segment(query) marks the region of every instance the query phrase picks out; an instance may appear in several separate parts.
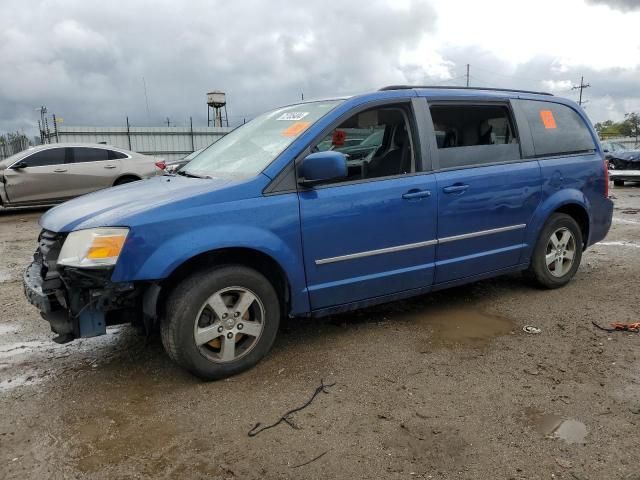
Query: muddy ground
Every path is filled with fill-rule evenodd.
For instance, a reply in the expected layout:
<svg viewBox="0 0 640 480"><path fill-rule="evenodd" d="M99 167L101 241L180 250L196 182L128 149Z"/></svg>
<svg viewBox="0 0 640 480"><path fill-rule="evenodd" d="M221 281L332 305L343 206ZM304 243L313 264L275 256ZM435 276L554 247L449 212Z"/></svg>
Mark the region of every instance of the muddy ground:
<svg viewBox="0 0 640 480"><path fill-rule="evenodd" d="M169 362L157 337L148 344L129 327L115 327L105 336L56 346L47 325L23 297L20 276L34 249L41 211L0 212L0 478L201 478L205 479L266 478L586 479L640 479L640 334L608 333L595 329L590 322L639 321L640 289L640 186L613 189L616 200L614 225L606 241L588 250L575 280L568 287L550 292L532 288L516 274L388 305L320 320L286 321L271 355L249 372L222 382L203 383ZM246 435L256 423L271 424L287 411L303 404L323 381L331 385L306 408L290 417L292 427L284 422L253 437ZM541 328L540 335L523 333L525 324Z"/></svg>

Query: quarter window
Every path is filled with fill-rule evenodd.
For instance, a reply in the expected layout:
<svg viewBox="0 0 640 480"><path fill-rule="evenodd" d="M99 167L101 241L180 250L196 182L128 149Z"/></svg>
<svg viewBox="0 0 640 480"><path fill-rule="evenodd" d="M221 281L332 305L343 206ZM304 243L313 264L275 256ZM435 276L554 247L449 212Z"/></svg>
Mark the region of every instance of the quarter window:
<svg viewBox="0 0 640 480"><path fill-rule="evenodd" d="M520 159L520 152L518 139L509 110L505 105L432 105L430 109L435 131L435 139L438 149L440 168L453 168L495 163Z"/></svg>
<svg viewBox="0 0 640 480"><path fill-rule="evenodd" d="M561 104L541 101L521 100L519 102L527 118L531 130L536 157L589 152L595 150L595 145L589 129L578 113L570 107Z"/></svg>
<svg viewBox="0 0 640 480"><path fill-rule="evenodd" d="M109 150L108 152L108 156L109 160L123 159L127 158L127 155L121 152Z"/></svg>
<svg viewBox="0 0 640 480"><path fill-rule="evenodd" d="M43 150L27 157L23 160L27 165L29 167L37 167L53 165L64 164L65 162L65 148L51 148L49 149Z"/></svg>

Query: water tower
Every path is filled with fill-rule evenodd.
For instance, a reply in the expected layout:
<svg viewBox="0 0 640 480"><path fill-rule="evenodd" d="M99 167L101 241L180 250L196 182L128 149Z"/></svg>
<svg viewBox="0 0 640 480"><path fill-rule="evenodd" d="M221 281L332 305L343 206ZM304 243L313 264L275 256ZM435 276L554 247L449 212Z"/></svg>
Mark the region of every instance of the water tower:
<svg viewBox="0 0 640 480"><path fill-rule="evenodd" d="M208 121L207 125L211 127L211 119L210 112L212 108L214 112L213 125L215 127L222 127L224 122L228 128L229 127L226 106L226 94L221 91L213 91L208 93L207 94L207 113Z"/></svg>

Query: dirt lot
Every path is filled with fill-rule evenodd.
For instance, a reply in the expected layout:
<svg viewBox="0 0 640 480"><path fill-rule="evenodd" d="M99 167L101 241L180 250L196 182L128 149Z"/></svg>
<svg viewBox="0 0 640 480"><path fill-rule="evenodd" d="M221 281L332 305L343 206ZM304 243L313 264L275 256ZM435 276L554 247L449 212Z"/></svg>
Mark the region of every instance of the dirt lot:
<svg viewBox="0 0 640 480"><path fill-rule="evenodd" d="M171 364L156 337L148 344L129 327L115 327L105 336L56 346L47 325L23 297L20 276L35 247L40 211L0 212L0 478L276 478L579 479L640 479L640 334L600 332L590 322L640 321L640 187L614 188L616 199L614 225L606 241L588 250L575 280L564 289L549 291L534 290L517 275L500 278L355 313L318 320L286 321L272 354L254 370L218 383L203 383ZM247 434L256 423L270 424L309 398L321 381L331 385L304 410L290 416L292 427L284 422L251 438ZM528 323L542 329L538 335L522 332Z"/></svg>

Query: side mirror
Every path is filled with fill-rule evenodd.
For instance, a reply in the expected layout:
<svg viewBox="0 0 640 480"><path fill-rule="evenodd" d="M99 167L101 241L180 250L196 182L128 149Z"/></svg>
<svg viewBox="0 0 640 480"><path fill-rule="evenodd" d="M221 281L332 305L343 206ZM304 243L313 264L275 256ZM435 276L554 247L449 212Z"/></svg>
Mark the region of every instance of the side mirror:
<svg viewBox="0 0 640 480"><path fill-rule="evenodd" d="M19 161L10 168L18 170L21 169L28 167L27 163L23 161Z"/></svg>
<svg viewBox="0 0 640 480"><path fill-rule="evenodd" d="M342 153L334 151L324 151L310 154L302 160L299 170L299 175L298 184L309 187L337 179L346 177L348 172L346 156Z"/></svg>

